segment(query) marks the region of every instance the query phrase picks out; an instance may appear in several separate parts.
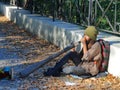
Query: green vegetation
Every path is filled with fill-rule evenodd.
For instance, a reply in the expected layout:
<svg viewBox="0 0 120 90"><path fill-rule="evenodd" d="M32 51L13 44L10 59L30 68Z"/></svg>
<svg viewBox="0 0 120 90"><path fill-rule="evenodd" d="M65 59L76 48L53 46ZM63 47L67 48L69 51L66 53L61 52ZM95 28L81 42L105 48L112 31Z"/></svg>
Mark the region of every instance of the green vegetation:
<svg viewBox="0 0 120 90"><path fill-rule="evenodd" d="M99 0L93 0L93 5L92 5L90 17L89 16L89 0L34 0L33 3L29 3L29 1L33 1L32 0L20 0L22 3L22 5L20 5L26 9L32 10L33 13L36 13L41 15L42 16L53 17L53 15L55 19L58 19L63 20L67 22L74 23L80 25L86 26L88 25L88 21L90 21L90 24L93 25L97 25L97 27L101 27L100 28L112 31L120 31L119 28L119 26L115 23L118 22L120 23L120 0ZM106 10L106 11L104 16L104 13L102 12L100 7L101 6L104 12L105 10ZM1 1L11 1L9 0L0 0ZM115 29L115 24L117 29L118 30L112 30ZM109 8L107 10L106 9L108 7L109 5ZM108 21L106 18L107 17L108 17ZM115 11L115 7L116 5L116 9ZM116 10L116 14L115 16L115 12ZM110 4L111 1L113 2ZM116 15L116 20L115 18ZM111 26L110 25L111 22ZM110 27L112 26L112 28Z"/></svg>

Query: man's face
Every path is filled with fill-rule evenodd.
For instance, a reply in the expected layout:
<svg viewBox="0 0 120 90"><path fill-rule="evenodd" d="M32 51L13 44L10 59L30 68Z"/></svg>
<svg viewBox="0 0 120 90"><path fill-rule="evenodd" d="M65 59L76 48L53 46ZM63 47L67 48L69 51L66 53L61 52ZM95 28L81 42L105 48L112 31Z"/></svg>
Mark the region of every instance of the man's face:
<svg viewBox="0 0 120 90"><path fill-rule="evenodd" d="M87 39L85 40L89 42L91 40L89 36L85 35L84 34L84 38Z"/></svg>

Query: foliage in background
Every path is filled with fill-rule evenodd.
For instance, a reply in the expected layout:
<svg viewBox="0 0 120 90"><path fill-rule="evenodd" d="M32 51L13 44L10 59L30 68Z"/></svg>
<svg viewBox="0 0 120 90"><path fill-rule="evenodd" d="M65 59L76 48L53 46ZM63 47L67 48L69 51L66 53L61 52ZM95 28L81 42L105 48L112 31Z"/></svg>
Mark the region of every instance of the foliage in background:
<svg viewBox="0 0 120 90"><path fill-rule="evenodd" d="M26 9L30 10L32 13L39 14L42 16L53 17L56 19L64 20L64 21L77 24L80 25L87 26L88 24L88 20L89 4L89 0L0 0L1 1L11 2L12 1L20 1L21 3L21 5L18 5L25 8ZM92 14L91 18L92 25L96 25L96 24L100 19L100 24L97 26L103 29L111 30L111 29L105 17L102 17L102 12L98 6L97 4L97 15L95 15L95 0L93 0ZM115 9L115 0L113 0L113 2L108 10L105 15L107 15L107 16L109 19L113 27L114 27ZM101 3L100 4L104 10L106 9L111 0L97 0ZM118 0L117 1L117 18L116 22L119 22L120 24L120 1ZM118 27L117 25L117 29L119 29Z"/></svg>

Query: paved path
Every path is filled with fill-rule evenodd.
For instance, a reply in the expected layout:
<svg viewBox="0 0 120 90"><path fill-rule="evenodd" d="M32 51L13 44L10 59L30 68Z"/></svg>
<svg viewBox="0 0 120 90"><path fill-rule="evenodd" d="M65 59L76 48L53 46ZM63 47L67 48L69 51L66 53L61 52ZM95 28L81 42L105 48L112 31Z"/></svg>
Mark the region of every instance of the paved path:
<svg viewBox="0 0 120 90"><path fill-rule="evenodd" d="M17 63L17 62L22 60L22 59L18 54L17 52L11 52L9 48L8 47L9 44L6 39L6 34L0 31L0 67L9 66L14 66L12 65ZM16 48L9 46L11 48L15 50L13 51L18 51L14 49L16 49Z"/></svg>
<svg viewBox="0 0 120 90"><path fill-rule="evenodd" d="M60 49L58 48L52 44L42 39L40 39L34 36L29 33L24 31L24 30L19 28L13 23L9 21L8 20L6 17L0 15L0 68L2 68L6 66L10 66L14 71L14 76L17 76L17 73L21 70L25 68L29 63L33 63L43 59L50 54L54 53L56 51ZM26 83L30 83L34 81L37 81L37 77L36 79L35 77L37 74L39 77L43 76L41 72L44 69L41 69L39 70L33 74L32 73L29 77L22 79L20 78L12 80L0 80L0 90L28 90L26 89L30 88L30 90L40 90L37 88L39 85L38 83L37 87L33 87L35 86L33 85L26 84L28 86L24 86L25 84ZM33 75L35 74L35 76ZM41 88L41 85L40 86Z"/></svg>
<svg viewBox="0 0 120 90"><path fill-rule="evenodd" d="M1 19L4 19L5 17L0 16L0 68L2 68L6 66L10 66L10 67L15 69L16 72L18 68L19 70L19 67L18 63L19 63L23 60L24 60L23 58L19 56L17 51L18 51L15 47L11 45L7 37L8 37L7 32L6 30L8 29L6 25L8 25L4 23L6 22L1 22ZM17 79L12 81L13 80L6 80L2 79L4 80L0 80L0 90L17 90L21 82L21 81ZM8 20L6 19L5 19L6 21ZM16 66L17 64L18 66Z"/></svg>

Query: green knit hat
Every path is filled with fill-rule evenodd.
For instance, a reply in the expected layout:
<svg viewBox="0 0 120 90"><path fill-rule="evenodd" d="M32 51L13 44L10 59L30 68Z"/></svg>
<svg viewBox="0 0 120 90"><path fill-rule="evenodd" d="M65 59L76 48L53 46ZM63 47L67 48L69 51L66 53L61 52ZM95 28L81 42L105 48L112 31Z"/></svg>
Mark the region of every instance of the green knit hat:
<svg viewBox="0 0 120 90"><path fill-rule="evenodd" d="M96 40L98 33L98 32L94 26L88 26L85 30L84 34L88 36L93 40Z"/></svg>

